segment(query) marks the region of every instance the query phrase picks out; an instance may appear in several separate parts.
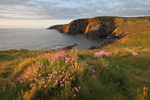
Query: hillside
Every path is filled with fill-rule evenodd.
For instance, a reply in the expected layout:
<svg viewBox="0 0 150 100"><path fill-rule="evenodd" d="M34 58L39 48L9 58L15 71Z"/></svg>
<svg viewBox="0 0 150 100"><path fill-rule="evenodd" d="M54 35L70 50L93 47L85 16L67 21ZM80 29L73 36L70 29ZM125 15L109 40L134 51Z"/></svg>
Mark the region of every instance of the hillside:
<svg viewBox="0 0 150 100"><path fill-rule="evenodd" d="M116 43L110 44L101 49L89 50L44 50L42 51L38 50L34 51L22 50L12 50L0 51L0 100L149 100L150 98L150 44L150 32L138 32L140 33L128 34Z"/></svg>
<svg viewBox="0 0 150 100"><path fill-rule="evenodd" d="M94 38L105 37L115 37L119 38L123 37L127 34L141 32L150 32L150 17L115 17L105 16L103 17L99 17L83 19L79 19L75 20L68 24L58 27L58 29L61 33L77 35L78 34L84 35L82 36L86 37Z"/></svg>

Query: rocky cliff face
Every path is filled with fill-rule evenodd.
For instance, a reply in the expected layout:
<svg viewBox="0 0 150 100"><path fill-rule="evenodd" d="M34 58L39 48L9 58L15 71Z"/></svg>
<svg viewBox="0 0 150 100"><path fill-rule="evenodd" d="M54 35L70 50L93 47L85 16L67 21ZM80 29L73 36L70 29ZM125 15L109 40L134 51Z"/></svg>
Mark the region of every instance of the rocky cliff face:
<svg viewBox="0 0 150 100"><path fill-rule="evenodd" d="M77 35L79 34L84 36L85 37L95 38L106 37L117 37L119 38L125 36L126 34L139 32L143 32L148 31L150 32L150 17L129 17L131 18L123 17L94 17L96 18L81 19L75 20L68 24L58 27L58 30L63 33L68 34Z"/></svg>

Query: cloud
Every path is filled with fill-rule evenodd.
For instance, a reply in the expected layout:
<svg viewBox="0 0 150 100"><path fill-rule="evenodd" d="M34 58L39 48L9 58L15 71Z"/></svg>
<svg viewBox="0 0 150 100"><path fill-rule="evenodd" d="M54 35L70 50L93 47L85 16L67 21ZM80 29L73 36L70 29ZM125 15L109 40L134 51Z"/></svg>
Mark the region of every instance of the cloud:
<svg viewBox="0 0 150 100"><path fill-rule="evenodd" d="M150 0L105 0L60 0L15 0L1 0L0 3L0 18L7 19L28 19L32 20L39 19L68 19L83 18L87 17L104 16L150 16L150 7L149 9L150 4Z"/></svg>

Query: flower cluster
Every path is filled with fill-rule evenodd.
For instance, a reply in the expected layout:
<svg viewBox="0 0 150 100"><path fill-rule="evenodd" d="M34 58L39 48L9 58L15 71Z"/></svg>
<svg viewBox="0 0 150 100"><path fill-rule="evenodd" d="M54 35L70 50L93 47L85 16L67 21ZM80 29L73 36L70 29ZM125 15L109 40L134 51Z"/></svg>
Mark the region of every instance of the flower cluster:
<svg viewBox="0 0 150 100"><path fill-rule="evenodd" d="M94 57L100 57L107 56L111 56L113 54L108 52L102 51L99 52L96 52L94 55Z"/></svg>
<svg viewBox="0 0 150 100"><path fill-rule="evenodd" d="M126 50L130 52L134 55L138 55L138 53L131 50L132 49L124 48Z"/></svg>
<svg viewBox="0 0 150 100"><path fill-rule="evenodd" d="M67 54L63 51L58 51L57 53L50 55L42 57L38 57L39 61L37 63L33 64L26 69L23 75L22 73L16 80L17 81L21 84L29 82L28 83L30 84L30 88L33 89L37 87L41 84L42 84L42 88L53 88L58 87L65 88L66 85L68 85L77 92L79 91L81 87L76 84L72 84L75 83L79 83L74 81L78 81L78 79L77 79L80 74L79 73L82 68L79 66L85 62L80 62L78 59L78 57L75 57L69 54Z"/></svg>

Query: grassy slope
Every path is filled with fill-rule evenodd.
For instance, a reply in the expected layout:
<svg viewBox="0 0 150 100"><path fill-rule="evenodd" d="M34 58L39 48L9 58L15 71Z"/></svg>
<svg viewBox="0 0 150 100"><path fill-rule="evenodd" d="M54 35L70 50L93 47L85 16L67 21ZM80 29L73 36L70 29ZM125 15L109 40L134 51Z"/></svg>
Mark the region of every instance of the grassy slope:
<svg viewBox="0 0 150 100"><path fill-rule="evenodd" d="M56 100L69 100L73 99L78 100L136 100L149 100L150 98L149 88L150 88L150 44L150 33L146 33L142 32L144 33L130 34L123 38L121 43L116 43L109 45L101 50L92 50L94 51L86 50L73 50L62 52L64 51L54 51L50 50L46 51L27 51L17 50L1 51L0 54L0 100L21 99L27 100L34 99L47 100L51 99ZM100 51L108 51L114 54L111 56L104 56L103 58L93 57L95 53ZM135 57L131 52L123 48L128 48L138 53ZM58 79L58 84L56 83Z"/></svg>

